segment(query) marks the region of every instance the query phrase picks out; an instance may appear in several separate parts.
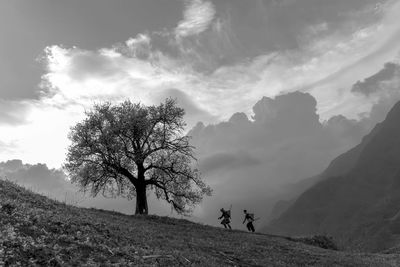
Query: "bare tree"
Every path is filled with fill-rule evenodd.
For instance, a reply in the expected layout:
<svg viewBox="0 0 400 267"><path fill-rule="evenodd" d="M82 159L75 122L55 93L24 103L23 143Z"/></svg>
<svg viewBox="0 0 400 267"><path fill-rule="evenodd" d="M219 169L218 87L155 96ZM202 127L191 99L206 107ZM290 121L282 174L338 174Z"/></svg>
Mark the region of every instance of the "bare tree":
<svg viewBox="0 0 400 267"><path fill-rule="evenodd" d="M121 196L131 198L136 195L136 214L148 214L147 190L154 190L156 196L167 201L179 214L188 214L196 204L200 203L204 195L211 195L211 189L202 181L199 171L192 165L196 161L193 148L189 143L189 137L182 134L185 124L183 120L184 110L176 106L176 100L168 99L163 103L157 106L146 106L139 104L135 104L128 100L120 104L114 105L109 102L95 105L93 109L86 112L86 118L72 127L69 137L72 143L69 147L66 162L64 166L71 178L72 182L79 184L85 190L90 189L93 196L101 192L106 196Z"/></svg>

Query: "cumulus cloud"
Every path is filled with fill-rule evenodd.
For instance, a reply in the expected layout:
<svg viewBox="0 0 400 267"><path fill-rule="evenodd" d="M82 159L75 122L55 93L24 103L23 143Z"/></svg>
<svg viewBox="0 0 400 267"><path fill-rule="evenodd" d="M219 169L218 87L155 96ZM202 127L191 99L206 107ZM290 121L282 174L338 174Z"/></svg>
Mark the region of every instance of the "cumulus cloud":
<svg viewBox="0 0 400 267"><path fill-rule="evenodd" d="M268 124L272 131L273 129L284 127L292 127L298 130L300 125L303 130L312 130L319 126L319 117L316 113L316 108L317 102L311 95L298 92L294 92L286 95L280 95L273 99L266 97L264 97L254 105L253 109L254 115L253 117L256 123ZM290 128L286 131L291 134L292 132Z"/></svg>
<svg viewBox="0 0 400 267"><path fill-rule="evenodd" d="M185 4L184 17L178 24L175 30L176 38L191 36L192 35L196 35L204 31L209 27L211 23L214 18L216 12L213 3L209 1L197 0L186 0Z"/></svg>

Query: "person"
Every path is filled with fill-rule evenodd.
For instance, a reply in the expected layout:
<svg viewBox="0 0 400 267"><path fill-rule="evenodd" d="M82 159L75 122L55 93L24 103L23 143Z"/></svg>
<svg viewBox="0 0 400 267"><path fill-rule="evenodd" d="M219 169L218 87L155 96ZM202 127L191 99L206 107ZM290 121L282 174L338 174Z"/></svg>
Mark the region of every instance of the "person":
<svg viewBox="0 0 400 267"><path fill-rule="evenodd" d="M244 224L247 220L247 224L246 224L248 231L253 232L255 232L255 229L253 223L255 221L254 216L254 214L248 213L247 210L244 210L245 217L243 223Z"/></svg>
<svg viewBox="0 0 400 267"><path fill-rule="evenodd" d="M219 219L223 218L223 220L221 222L222 225L226 228L232 229L230 225L230 219L231 217L230 210L226 210L223 208L221 208L222 215L217 219Z"/></svg>

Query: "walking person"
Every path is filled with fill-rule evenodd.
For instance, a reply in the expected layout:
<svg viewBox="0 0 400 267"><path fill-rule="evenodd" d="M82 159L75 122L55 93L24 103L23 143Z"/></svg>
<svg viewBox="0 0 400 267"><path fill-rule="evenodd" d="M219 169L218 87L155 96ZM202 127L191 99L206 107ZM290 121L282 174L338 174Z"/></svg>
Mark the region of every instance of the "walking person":
<svg viewBox="0 0 400 267"><path fill-rule="evenodd" d="M218 219L224 218L223 219L221 222L222 225L226 228L232 229L230 225L231 211L232 210L226 210L223 208L222 207L220 211L222 212L222 213L220 217Z"/></svg>
<svg viewBox="0 0 400 267"><path fill-rule="evenodd" d="M247 210L244 210L245 217L243 223L244 224L247 220L246 228L247 226L248 231L253 232L255 232L255 229L253 224L254 220L255 222L254 215L253 213L248 213Z"/></svg>

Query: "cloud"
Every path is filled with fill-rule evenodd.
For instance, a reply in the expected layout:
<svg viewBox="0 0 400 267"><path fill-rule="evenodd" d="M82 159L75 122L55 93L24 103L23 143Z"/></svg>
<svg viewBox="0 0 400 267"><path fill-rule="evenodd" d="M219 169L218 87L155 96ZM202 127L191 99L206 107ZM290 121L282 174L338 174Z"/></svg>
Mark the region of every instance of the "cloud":
<svg viewBox="0 0 400 267"><path fill-rule="evenodd" d="M268 125L272 130L276 128L287 127L292 127L299 130L299 126L303 128L302 132L314 129L319 126L319 117L316 113L316 107L317 103L314 97L309 94L306 94L298 92L294 92L289 94L276 96L275 99L264 97L254 105L253 110L254 114L253 118L256 123L260 123ZM288 133L292 133L292 128L285 129Z"/></svg>
<svg viewBox="0 0 400 267"><path fill-rule="evenodd" d="M229 168L230 169L245 169L256 165L261 163L261 161L255 157L250 155L244 151L238 151L234 153L229 153L223 152L214 154L203 159L202 160L200 166L203 175L207 175L214 172L220 171L224 171Z"/></svg>
<svg viewBox="0 0 400 267"><path fill-rule="evenodd" d="M369 112L361 113L360 115L360 119L357 123L365 128L369 128L379 122L383 121L389 111L397 101L400 101L400 66L397 61L384 63L381 69L361 81L357 81L352 87L352 91L364 99L364 101L368 101L372 102L371 108Z"/></svg>
<svg viewBox="0 0 400 267"><path fill-rule="evenodd" d="M26 123L27 121L27 115L29 112L29 105L28 105L23 101L7 101L0 99L0 124L13 125L13 126Z"/></svg>
<svg viewBox="0 0 400 267"><path fill-rule="evenodd" d="M324 122L324 129L328 134L333 136L338 142L340 147L351 147L360 142L360 138L366 134L374 125L373 124L379 122L374 119L374 123L362 123L359 121L353 119L349 119L342 115L337 115L332 117L328 120Z"/></svg>
<svg viewBox="0 0 400 267"><path fill-rule="evenodd" d="M34 191L61 201L65 200L66 194L70 195L69 197L73 196L77 189L68 182L66 175L62 171L54 169L50 169L44 164L24 164L21 160L16 159L12 160L9 160L5 162L0 162L0 177L6 178Z"/></svg>
<svg viewBox="0 0 400 267"><path fill-rule="evenodd" d="M193 101L187 94L182 91L177 89L171 88L172 89L167 89L163 91L158 95L154 97L153 102L157 103L165 101L166 98L172 98L176 99L179 106L185 110L185 118L186 122L190 125L195 125L199 121L212 121L216 119L209 113L198 106L198 104Z"/></svg>
<svg viewBox="0 0 400 267"><path fill-rule="evenodd" d="M384 68L372 76L367 78L362 81L356 81L358 82L352 86L352 92L360 93L368 96L371 94L381 90L386 86L383 84L392 81L395 77L400 78L400 65L393 63L389 62L384 65Z"/></svg>
<svg viewBox="0 0 400 267"><path fill-rule="evenodd" d="M348 117L360 119L359 114L370 112L371 108L374 103L373 98L365 99L361 94L355 94L351 90L352 86L357 80L361 80L379 71L383 64L396 58L399 52L398 48L400 41L400 28L397 22L397 18L400 11L400 4L396 1L388 1L378 7L378 13L375 5L368 7L359 14L353 15L348 14L350 18L363 16L366 14L375 14L371 18L379 16L378 20L369 21L367 26L363 26L351 33L349 41L345 41L341 38L334 42L332 38L338 38L337 34L331 35L317 42L312 46L316 49L327 52L327 55L333 55L343 63L336 71L332 69L329 74L324 78L319 79L316 83L305 86L304 89L312 94L317 98L319 113L325 119L335 115L342 114ZM338 49L339 55L327 50L325 41L331 39L327 44L334 44ZM348 59L341 59L342 55L347 55ZM336 62L333 58L331 62Z"/></svg>
<svg viewBox="0 0 400 267"><path fill-rule="evenodd" d="M75 79L79 81L83 81L86 79L91 79L100 77L107 78L114 76L117 73L123 71L120 67L115 64L119 63L111 58L111 57L100 51L98 53L90 51L75 50L74 55L71 59L69 63L69 70L67 74L69 75L71 79Z"/></svg>
<svg viewBox="0 0 400 267"><path fill-rule="evenodd" d="M141 59L145 59L149 58L151 49L151 39L149 35L145 34L138 34L135 38L131 38L129 39L125 42L133 57L139 58Z"/></svg>
<svg viewBox="0 0 400 267"><path fill-rule="evenodd" d="M299 90L308 91L318 100L318 112L324 120L340 113L352 118L357 118L358 114L369 111L373 103L353 94L349 89L356 79L365 77L365 72L376 71L376 63L362 64L365 58L379 50L388 42L400 42L376 37L395 34L399 29L391 23L392 12L386 8L382 20L351 32L327 31L332 26L327 22L320 22L314 25L310 25L303 31L314 32L313 37L302 43L298 51L291 50L262 53L255 57L243 60L235 57L242 49L233 31L229 16L210 20L210 31L202 31L193 38L187 36L177 43L167 29L163 32L140 34L110 48L104 48L94 51L56 46L47 47L47 61L48 71L43 77L44 81L57 91L57 101L86 103L106 99L118 100L122 97L128 97L148 104L172 88L189 95L199 108L209 114L209 120L226 119L231 114L238 111L251 114L251 106L263 96L273 97L283 92ZM198 6L213 5L208 2L195 1L187 3L185 10L204 10ZM390 48L387 57L392 56L395 48ZM233 108L240 105L243 109L239 110ZM218 103L212 99L221 99ZM353 103L358 103L356 110Z"/></svg>
<svg viewBox="0 0 400 267"><path fill-rule="evenodd" d="M179 22L177 28L176 26L175 33L177 38L183 37L187 37L193 35L197 35L207 30L211 23L214 18L216 12L214 6L211 1L195 0L186 0L185 5L184 15L184 19Z"/></svg>
<svg viewBox="0 0 400 267"><path fill-rule="evenodd" d="M14 150L16 146L15 141L14 142L12 141L8 142L4 142L0 140L0 152L1 150L4 154L13 153Z"/></svg>

